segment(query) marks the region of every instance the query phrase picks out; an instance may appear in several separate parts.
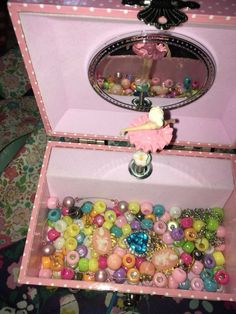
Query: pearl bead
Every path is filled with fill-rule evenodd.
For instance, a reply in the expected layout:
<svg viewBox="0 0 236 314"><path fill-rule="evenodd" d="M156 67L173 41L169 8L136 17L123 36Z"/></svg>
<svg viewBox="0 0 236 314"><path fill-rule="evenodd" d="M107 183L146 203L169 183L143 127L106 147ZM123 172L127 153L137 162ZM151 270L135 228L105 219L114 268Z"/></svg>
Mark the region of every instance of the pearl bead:
<svg viewBox="0 0 236 314"><path fill-rule="evenodd" d="M108 274L106 270L98 270L97 272L96 270L95 277L95 281L100 282L106 282L108 278Z"/></svg>
<svg viewBox="0 0 236 314"><path fill-rule="evenodd" d="M45 245L42 247L42 253L44 256L48 256L52 255L55 251L55 247L51 244L49 243Z"/></svg>
<svg viewBox="0 0 236 314"><path fill-rule="evenodd" d="M154 275L153 280L154 285L159 288L162 288L167 286L167 278L164 274L160 272L156 272Z"/></svg>
<svg viewBox="0 0 236 314"><path fill-rule="evenodd" d="M123 213L127 211L128 209L128 203L125 201L121 201L119 202L118 203L118 207L119 211Z"/></svg>
<svg viewBox="0 0 236 314"><path fill-rule="evenodd" d="M63 206L67 208L73 207L75 205L75 201L73 197L69 196L68 196L64 198L63 201Z"/></svg>
<svg viewBox="0 0 236 314"><path fill-rule="evenodd" d="M182 212L181 208L174 206L170 208L169 212L171 217L175 219L177 219L181 216L181 212Z"/></svg>
<svg viewBox="0 0 236 314"><path fill-rule="evenodd" d="M202 291L204 287L204 284L202 279L197 277L196 277L192 279L190 283L192 289L196 291Z"/></svg>

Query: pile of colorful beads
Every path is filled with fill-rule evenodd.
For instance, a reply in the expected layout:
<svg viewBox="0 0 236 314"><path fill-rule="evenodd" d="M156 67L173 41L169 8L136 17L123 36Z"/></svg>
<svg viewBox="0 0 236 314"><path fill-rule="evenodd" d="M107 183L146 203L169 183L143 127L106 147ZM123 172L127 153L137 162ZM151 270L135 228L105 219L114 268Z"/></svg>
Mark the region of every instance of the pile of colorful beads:
<svg viewBox="0 0 236 314"><path fill-rule="evenodd" d="M224 210L218 207L207 209L183 209L174 206L167 211L162 205L146 202L129 201L131 202L97 199L93 201L86 199L77 199L67 196L60 205L57 197L49 197L48 202L48 210L46 234L42 249L41 267L39 273L39 277L48 278L59 278L67 280L78 280L102 282L123 283L180 289L203 290L213 292L222 291L229 280L229 275L225 269L224 245L225 231L223 224Z"/></svg>
<svg viewBox="0 0 236 314"><path fill-rule="evenodd" d="M183 79L183 82L175 82L171 79L167 79L163 81L157 77L153 77L148 80L144 81L138 78L128 76L121 78L116 75L111 75L107 77L101 77L97 79L98 84L100 88L107 92L108 94L128 96L139 96L140 92L143 90L145 94L145 97L155 97L178 98L187 97L191 96L195 94L199 91L199 83L193 80L187 76Z"/></svg>

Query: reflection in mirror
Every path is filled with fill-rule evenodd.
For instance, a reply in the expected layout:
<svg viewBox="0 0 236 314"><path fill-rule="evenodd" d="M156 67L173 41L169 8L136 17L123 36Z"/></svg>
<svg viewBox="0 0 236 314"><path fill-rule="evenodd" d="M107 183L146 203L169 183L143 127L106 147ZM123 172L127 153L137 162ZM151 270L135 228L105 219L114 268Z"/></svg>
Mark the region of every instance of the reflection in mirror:
<svg viewBox="0 0 236 314"><path fill-rule="evenodd" d="M157 105L167 109L175 108L188 104L197 99L207 92L213 83L215 75L215 67L213 59L205 48L191 39L184 37L177 37L170 34L149 33L127 36L112 42L103 47L92 59L89 66L89 79L92 86L99 95L108 101L115 105L130 109L141 111L149 111L152 105Z"/></svg>

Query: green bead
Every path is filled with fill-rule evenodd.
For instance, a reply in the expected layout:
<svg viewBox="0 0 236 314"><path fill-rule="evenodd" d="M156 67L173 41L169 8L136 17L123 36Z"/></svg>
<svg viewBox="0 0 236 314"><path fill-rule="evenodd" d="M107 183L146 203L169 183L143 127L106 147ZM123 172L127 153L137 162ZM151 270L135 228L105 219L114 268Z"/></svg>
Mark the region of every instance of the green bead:
<svg viewBox="0 0 236 314"><path fill-rule="evenodd" d="M198 232L205 226L205 224L202 220L196 219L198 220L194 220L193 224L193 228Z"/></svg>
<svg viewBox="0 0 236 314"><path fill-rule="evenodd" d="M185 245L186 240L184 239L182 239L178 241L174 241L173 245L177 247L183 247L184 243Z"/></svg>
<svg viewBox="0 0 236 314"><path fill-rule="evenodd" d="M214 216L217 216L221 219L223 219L224 215L224 209L219 207L214 207L216 208L212 208L211 211Z"/></svg>
<svg viewBox="0 0 236 314"><path fill-rule="evenodd" d="M182 247L185 252L190 254L191 252L192 254L192 250L193 251L195 247L193 242L192 241L188 241L184 243L183 247Z"/></svg>
<svg viewBox="0 0 236 314"><path fill-rule="evenodd" d="M89 269L89 259L87 258L80 258L79 261L78 265L79 271L83 272L87 272Z"/></svg>
<svg viewBox="0 0 236 314"><path fill-rule="evenodd" d="M47 220L47 225L50 227L54 227L55 223L53 221L49 220Z"/></svg>
<svg viewBox="0 0 236 314"><path fill-rule="evenodd" d="M207 222L206 229L210 231L216 231L219 225L219 224L216 218L211 217L209 218L208 218Z"/></svg>
<svg viewBox="0 0 236 314"><path fill-rule="evenodd" d="M225 268L222 266L215 266L213 269L213 273L218 272L216 271L220 270Z"/></svg>
<svg viewBox="0 0 236 314"><path fill-rule="evenodd" d="M206 239L211 240L213 239L215 234L214 233L214 232L207 230L206 230L204 234Z"/></svg>
<svg viewBox="0 0 236 314"><path fill-rule="evenodd" d="M103 86L106 90L107 89L109 88L109 84L106 80L103 84Z"/></svg>

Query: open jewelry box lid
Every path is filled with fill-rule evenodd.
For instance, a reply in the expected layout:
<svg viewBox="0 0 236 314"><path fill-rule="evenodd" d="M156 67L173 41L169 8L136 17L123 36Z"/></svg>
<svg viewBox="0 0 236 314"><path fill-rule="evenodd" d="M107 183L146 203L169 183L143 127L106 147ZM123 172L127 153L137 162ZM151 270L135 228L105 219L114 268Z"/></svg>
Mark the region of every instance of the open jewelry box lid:
<svg viewBox="0 0 236 314"><path fill-rule="evenodd" d="M201 3L200 10L187 10L189 22L169 31L161 31L152 26L147 26L136 18L138 9L130 6L124 6L117 0L89 1L65 0L57 1L15 0L8 3L10 14L33 89L46 131L49 135L82 138L124 140L119 134L121 129L129 126L132 121L143 113L111 104L94 90L89 80L88 70L92 57L108 43L117 38L127 37L127 34L145 34L149 32L160 34L172 34L192 38L207 50L212 57L215 68L215 77L209 90L190 104L169 110L170 118L177 118L175 143L229 147L235 147L236 139L236 107L234 103L236 98L235 80L236 66L235 58L236 44L236 7L233 1L219 1L213 5L212 1L197 1Z"/></svg>

